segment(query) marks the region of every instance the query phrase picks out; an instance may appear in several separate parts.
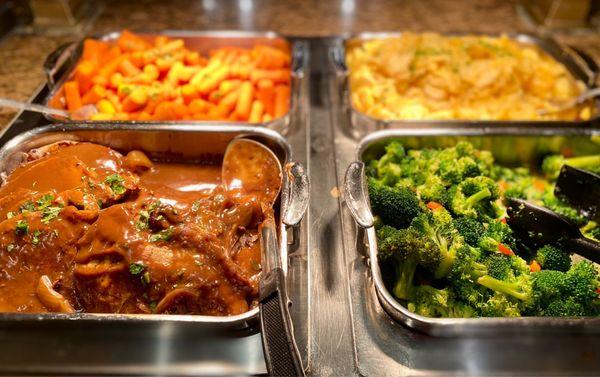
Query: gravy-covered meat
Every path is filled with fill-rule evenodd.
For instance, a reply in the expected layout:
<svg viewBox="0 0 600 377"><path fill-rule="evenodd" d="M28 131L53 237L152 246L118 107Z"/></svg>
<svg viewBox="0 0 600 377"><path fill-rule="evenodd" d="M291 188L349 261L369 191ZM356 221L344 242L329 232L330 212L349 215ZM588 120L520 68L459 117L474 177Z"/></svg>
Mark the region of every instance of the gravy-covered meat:
<svg viewBox="0 0 600 377"><path fill-rule="evenodd" d="M73 311L119 313L161 313L231 315L243 313L256 304L260 266L259 228L265 216L273 216L272 210L265 210L256 196L232 195L220 186L220 166L151 162L142 152L134 151L124 156L109 148L89 143L68 144L64 143L33 151L31 160L12 172L0 190L0 311L20 312Z"/></svg>

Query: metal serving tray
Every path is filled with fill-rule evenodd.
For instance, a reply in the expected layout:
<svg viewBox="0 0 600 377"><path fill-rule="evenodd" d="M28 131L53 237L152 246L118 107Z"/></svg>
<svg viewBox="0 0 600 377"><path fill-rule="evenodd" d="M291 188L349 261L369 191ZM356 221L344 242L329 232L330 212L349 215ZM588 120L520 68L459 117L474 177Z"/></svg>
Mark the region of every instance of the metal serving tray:
<svg viewBox="0 0 600 377"><path fill-rule="evenodd" d="M351 164L346 173L344 188L345 199L352 215L360 227L365 228L371 276L380 303L393 319L413 329L435 336L449 336L483 334L496 335L500 333L520 334L530 332L600 333L600 318L561 318L539 317L504 318L428 318L413 313L395 299L384 284L377 257L377 246L372 214L369 203L364 170L366 161L379 157L384 153L383 146L391 140L397 140L410 149L453 146L458 140L467 140L473 143L477 148L491 150L497 162L509 166L535 166L541 156L566 150L573 151L576 155L600 153L600 131L564 128L558 129L516 129L512 128L468 129L430 129L422 130L414 129L378 131L366 137L360 141L356 150L356 161Z"/></svg>
<svg viewBox="0 0 600 377"><path fill-rule="evenodd" d="M222 156L228 143L235 138L243 137L258 141L272 150L279 159L285 171L281 195L276 205L278 210L278 246L283 269L287 271L288 250L297 240L291 230L300 224L308 203L308 178L302 167L293 161L289 144L277 132L262 128L232 125L218 125L212 126L187 124L167 125L146 125L142 128L132 124L112 124L100 125L80 124L56 124L35 129L24 133L12 139L0 149L0 174L9 173L22 163L25 153L32 149L62 140L86 141L108 146L122 152L136 149L145 151L151 158L172 161L218 161ZM205 344L205 352L214 353L212 357L217 360L228 359L229 367L225 364L205 365L203 371L210 373L262 373L262 353L260 337L247 337L257 333L258 307L239 315L231 316L132 314L107 314L79 313L73 314L51 313L38 314L0 313L0 334L23 327L34 328L49 326L49 332L62 328L64 332L81 333L81 328L106 327L108 333L124 327L131 327L128 331L135 331L145 327L150 338L154 332L162 339L183 332L196 333L200 330L215 346L214 350ZM22 348L18 358L8 361L0 360L1 370L26 357L26 353ZM226 343L233 339L238 351L223 351ZM148 344L148 350L157 352L160 344ZM202 350L203 344L197 337L194 347ZM40 334L40 342L47 343L47 338ZM96 367L95 372L103 370ZM71 365L74 370L82 371Z"/></svg>
<svg viewBox="0 0 600 377"><path fill-rule="evenodd" d="M289 112L285 115L266 123L259 123L220 121L123 121L120 123L143 124L165 124L170 125L185 124L227 125L250 126L262 126L285 134L289 131L290 119L298 110L301 92L301 81L304 77L307 52L307 47L305 43L298 41L292 43L286 38L273 32L214 31L186 31L169 30L158 33L144 32L138 34L149 38L162 35L172 38L180 38L184 40L186 48L202 53L207 53L212 49L224 46L230 46L248 48L261 44L277 47L283 47L290 48L292 60L291 65L291 91ZM44 64L49 92L42 104L47 105L62 89L63 84L71 78L83 50L83 40L62 45L49 55ZM72 121L51 115L46 115L47 119L53 122L68 124L84 124L112 123L116 121ZM108 42L117 40L122 32L115 31L95 37L99 40Z"/></svg>
<svg viewBox="0 0 600 377"><path fill-rule="evenodd" d="M336 68L342 105L350 118L351 132L357 139L369 133L377 130L393 128L418 127L488 127L492 126L533 127L559 127L567 124L576 127L598 125L600 121L600 100L595 100L595 112L590 120L582 121L545 121L533 120L529 121L461 120L379 120L357 110L352 103L349 82L349 70L346 64L346 47L350 44L376 39L386 39L400 36L402 32L384 32L380 33L361 33L339 41L331 48L330 55ZM589 88L595 88L599 69L595 61L581 52L560 44L552 38L523 33L507 33L508 36L521 43L536 46L564 65L574 78L581 81ZM451 33L450 35L462 35L466 33Z"/></svg>

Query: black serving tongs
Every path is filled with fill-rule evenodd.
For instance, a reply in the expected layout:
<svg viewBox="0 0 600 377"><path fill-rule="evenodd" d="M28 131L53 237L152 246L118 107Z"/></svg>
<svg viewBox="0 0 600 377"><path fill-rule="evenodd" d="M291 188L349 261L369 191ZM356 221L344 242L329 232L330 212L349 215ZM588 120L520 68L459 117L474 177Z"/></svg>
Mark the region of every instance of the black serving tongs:
<svg viewBox="0 0 600 377"><path fill-rule="evenodd" d="M552 211L546 208L538 206L521 199L507 198L507 205L508 223L521 239L526 240L538 246L553 243L560 243L571 251L584 257L596 263L600 263L600 242L584 237L579 229L575 224ZM600 177L592 173L565 165L561 170L555 189L555 195L577 209L583 212L590 218L595 220L600 212Z"/></svg>
<svg viewBox="0 0 600 377"><path fill-rule="evenodd" d="M293 334L293 329L289 312L289 301L285 284L285 275L277 240L276 227L272 216L266 216L261 225L262 275L260 283L260 318L264 352L269 376L305 376L302 364ZM264 213L269 213L281 190L282 180L282 166L272 151L256 141L240 138L230 142L224 155L222 170L222 180L228 191L239 191L246 194L252 193L260 195Z"/></svg>

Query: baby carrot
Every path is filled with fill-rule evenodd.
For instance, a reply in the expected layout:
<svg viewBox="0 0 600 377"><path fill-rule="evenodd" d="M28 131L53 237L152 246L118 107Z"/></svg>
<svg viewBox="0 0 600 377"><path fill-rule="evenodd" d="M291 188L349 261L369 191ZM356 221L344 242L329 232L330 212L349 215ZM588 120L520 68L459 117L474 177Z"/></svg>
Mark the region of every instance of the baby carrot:
<svg viewBox="0 0 600 377"><path fill-rule="evenodd" d="M74 111L78 109L82 106L82 103L79 90L79 84L75 81L70 81L64 84L64 89L65 97L67 105L67 109L70 111Z"/></svg>
<svg viewBox="0 0 600 377"><path fill-rule="evenodd" d="M264 105L260 101L256 100L254 101L253 101L248 120L251 123L260 123L262 118L264 109Z"/></svg>
<svg viewBox="0 0 600 377"><path fill-rule="evenodd" d="M209 93L217 88L221 82L227 78L229 74L229 67L224 65L217 69L210 75L208 76L197 85L197 88L200 93L205 95Z"/></svg>
<svg viewBox="0 0 600 377"><path fill-rule="evenodd" d="M236 107L235 112L240 120L246 120L248 119L254 95L254 88L252 84L248 82L244 82L240 88L240 93Z"/></svg>
<svg viewBox="0 0 600 377"><path fill-rule="evenodd" d="M264 112L273 115L275 111L274 110L274 104L275 96L274 85L272 81L263 79L257 83L257 90L256 95L257 99L263 103L264 107Z"/></svg>
<svg viewBox="0 0 600 377"><path fill-rule="evenodd" d="M256 69L251 72L250 76L250 80L255 83L262 79L268 79L274 82L275 84L282 83L286 84L290 82L291 78L290 77L290 71L286 69L268 70L260 69Z"/></svg>
<svg viewBox="0 0 600 377"><path fill-rule="evenodd" d="M125 76L133 76L141 72L140 69L135 66L128 58L124 58L120 63L118 67L119 72L120 72Z"/></svg>
<svg viewBox="0 0 600 377"><path fill-rule="evenodd" d="M278 118L284 115L288 112L289 108L290 92L290 87L288 86L279 85L275 87L275 95L274 114L274 118Z"/></svg>
<svg viewBox="0 0 600 377"><path fill-rule="evenodd" d="M94 74L94 65L91 61L87 61L83 60L85 61L80 62L77 67L75 73L75 79L78 83L79 87L82 92L86 92L92 85L92 78Z"/></svg>
<svg viewBox="0 0 600 377"><path fill-rule="evenodd" d="M82 98L82 103L83 105L90 104L94 104L96 103L105 97L106 93L106 89L103 87L98 85L94 85L90 90L86 92L84 96Z"/></svg>
<svg viewBox="0 0 600 377"><path fill-rule="evenodd" d="M236 106L236 104L240 95L240 90L235 90L227 95L218 103L217 107L220 113L224 114L225 117L232 112Z"/></svg>

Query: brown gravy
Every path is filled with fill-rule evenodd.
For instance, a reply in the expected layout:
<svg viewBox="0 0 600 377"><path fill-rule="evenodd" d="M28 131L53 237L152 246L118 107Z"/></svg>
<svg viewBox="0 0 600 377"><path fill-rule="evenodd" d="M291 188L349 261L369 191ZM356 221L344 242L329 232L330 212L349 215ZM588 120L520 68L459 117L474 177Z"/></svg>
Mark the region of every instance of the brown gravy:
<svg viewBox="0 0 600 377"><path fill-rule="evenodd" d="M241 314L256 305L261 257L259 241L259 228L265 216L273 216L272 211L264 212L257 196L227 193L220 184L221 166L213 165L150 162L145 155L136 151L124 156L109 148L91 143L54 145L33 154L36 158L15 170L0 189L0 312L31 312L68 311L122 313L162 313L228 315Z"/></svg>

